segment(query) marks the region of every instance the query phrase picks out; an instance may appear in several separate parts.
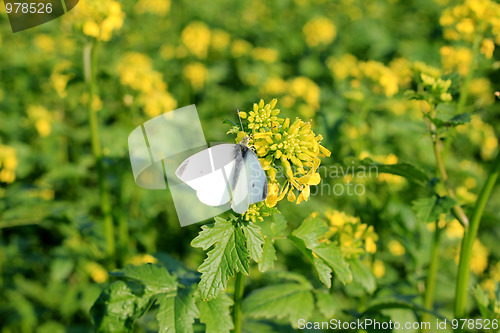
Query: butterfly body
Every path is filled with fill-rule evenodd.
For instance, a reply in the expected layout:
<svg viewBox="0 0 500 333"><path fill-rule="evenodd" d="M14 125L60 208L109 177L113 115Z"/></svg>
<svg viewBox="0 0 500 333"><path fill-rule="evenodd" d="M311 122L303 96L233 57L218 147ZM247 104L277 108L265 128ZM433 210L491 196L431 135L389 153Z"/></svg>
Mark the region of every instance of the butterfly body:
<svg viewBox="0 0 500 333"><path fill-rule="evenodd" d="M177 177L195 190L198 198L203 203L210 206L221 206L230 202L232 210L241 215L246 212L250 204L265 200L267 196L267 177L256 155L248 146L249 137L245 137L239 144L222 144L211 147L191 156L182 162L176 172Z"/></svg>

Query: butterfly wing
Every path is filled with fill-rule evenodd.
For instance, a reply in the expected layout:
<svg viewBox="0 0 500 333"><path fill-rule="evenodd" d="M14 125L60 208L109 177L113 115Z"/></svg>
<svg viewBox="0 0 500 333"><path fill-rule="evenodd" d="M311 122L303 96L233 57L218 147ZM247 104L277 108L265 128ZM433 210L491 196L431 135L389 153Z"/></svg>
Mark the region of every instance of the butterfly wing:
<svg viewBox="0 0 500 333"><path fill-rule="evenodd" d="M231 184L230 180L233 179L233 175L235 163L235 154L239 149L238 145L232 144L221 144L204 150L193 155L182 162L176 171L176 176L196 191L198 199L203 203L210 206L220 206L225 204L231 200Z"/></svg>
<svg viewBox="0 0 500 333"><path fill-rule="evenodd" d="M246 212L250 204L256 203L265 200L267 196L267 191L268 187L266 175L255 153L247 147L242 145L238 145L242 154L236 155L232 185L232 195L231 208L237 213L242 214Z"/></svg>

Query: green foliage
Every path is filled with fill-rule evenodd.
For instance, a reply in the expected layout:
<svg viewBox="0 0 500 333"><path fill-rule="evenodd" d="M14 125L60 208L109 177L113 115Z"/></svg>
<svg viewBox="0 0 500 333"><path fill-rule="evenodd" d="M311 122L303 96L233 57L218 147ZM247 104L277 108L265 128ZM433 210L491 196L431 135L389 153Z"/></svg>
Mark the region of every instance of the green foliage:
<svg viewBox="0 0 500 333"><path fill-rule="evenodd" d="M429 223L438 220L441 214L445 214L449 212L452 207L456 204L456 201L451 198L447 196L442 197L438 195L434 195L436 196L425 198L419 199L413 202L413 208L416 214L417 218L421 221L425 223Z"/></svg>
<svg viewBox="0 0 500 333"><path fill-rule="evenodd" d="M340 281L345 284L352 281L352 274L347 263L344 258L337 244L332 243L328 244L319 242L319 238L325 234L328 228L325 222L318 218L314 217L310 217L303 222L300 227L295 230L290 237L292 241L306 256L314 265L321 281L329 288L331 287L331 276L332 270Z"/></svg>

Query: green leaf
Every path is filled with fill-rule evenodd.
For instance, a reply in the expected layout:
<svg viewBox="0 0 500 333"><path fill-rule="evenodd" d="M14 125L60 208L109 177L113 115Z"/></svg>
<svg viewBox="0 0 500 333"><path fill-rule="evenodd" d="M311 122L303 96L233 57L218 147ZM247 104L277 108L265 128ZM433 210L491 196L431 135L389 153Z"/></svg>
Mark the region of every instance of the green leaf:
<svg viewBox="0 0 500 333"><path fill-rule="evenodd" d="M162 294L157 297L157 303L159 303L159 307L156 314L156 318L159 326L159 332L166 333L192 333L194 320L199 314L198 308L196 307L194 295L197 288L193 285L192 286L178 290L177 295L172 295Z"/></svg>
<svg viewBox="0 0 500 333"><path fill-rule="evenodd" d="M228 278L238 272L248 275L249 271L249 253L246 247L246 238L241 228L235 223L216 218L216 222L210 226L202 226L202 232L190 243L194 247L201 247L205 250L213 246L213 249L209 251L205 260L198 270L202 274L199 286L201 297L206 300L215 298L219 291L226 289Z"/></svg>
<svg viewBox="0 0 500 333"><path fill-rule="evenodd" d="M316 293L315 291L316 304L316 308L327 318L332 318L339 307L337 302L333 295L327 292L323 291L317 291Z"/></svg>
<svg viewBox="0 0 500 333"><path fill-rule="evenodd" d="M307 320L311 316L314 306L314 300L309 286L303 284L289 283L284 284L268 286L254 291L243 301L243 311L246 315L254 317L275 318L287 318L293 327L297 327L299 318Z"/></svg>
<svg viewBox="0 0 500 333"><path fill-rule="evenodd" d="M456 204L456 201L449 197L446 196L442 197L437 195L433 197L424 198L413 201L412 205L418 220L429 223L435 221L439 219L440 215L444 213L448 213L451 208Z"/></svg>
<svg viewBox="0 0 500 333"><path fill-rule="evenodd" d="M426 186L429 181L429 178L426 173L411 164L407 163L388 164L384 164L376 162L369 158L364 158L359 164L359 161L357 167L364 167L366 173L367 167L369 172L373 172L371 168L376 168L376 173L387 173L397 175L405 178L412 182L421 186ZM357 173L361 172L363 170L358 170Z"/></svg>
<svg viewBox="0 0 500 333"><path fill-rule="evenodd" d="M246 238L247 243L247 247L249 251L251 258L258 263L261 262L263 254L263 246L264 240L261 233L261 228L257 224L250 222L242 224L243 231Z"/></svg>
<svg viewBox="0 0 500 333"><path fill-rule="evenodd" d="M344 284L350 283L352 280L352 274L350 270L349 266L344 259L343 255L340 249L336 244L331 243L329 244L322 244L312 249L313 253L323 260L332 268L334 272L336 277Z"/></svg>
<svg viewBox="0 0 500 333"><path fill-rule="evenodd" d="M335 272L335 276L344 284L348 283L352 281L352 275L348 265L345 261L342 253L339 247L333 243L328 244L319 242L318 238L324 235L329 229L325 222L319 218L315 217L311 217L304 220L300 227L295 230L290 238L295 245L304 253L315 266L321 281L329 288L331 287L331 271Z"/></svg>
<svg viewBox="0 0 500 333"><path fill-rule="evenodd" d="M233 324L230 312L230 308L233 304L232 300L226 293L220 293L217 298L209 301L198 300L197 304L200 311L200 321L206 325L205 333L229 333L232 328L233 330Z"/></svg>
<svg viewBox="0 0 500 333"><path fill-rule="evenodd" d="M132 331L135 320L143 315L149 307L152 301L150 295L145 294L144 286L134 281L116 281L103 290L99 297L90 310L91 316L97 332L128 332Z"/></svg>
<svg viewBox="0 0 500 333"><path fill-rule="evenodd" d="M145 285L147 292L151 294L166 293L174 291L177 287L176 277L171 275L166 268L156 265L148 263L140 266L128 265L123 269L115 272L111 272L110 275L129 278L137 281Z"/></svg>
<svg viewBox="0 0 500 333"><path fill-rule="evenodd" d="M276 251L272 239L268 237L267 236L264 240L263 251L261 260L258 265L259 269L259 271L264 272L274 267L274 263L277 258L276 255Z"/></svg>
<svg viewBox="0 0 500 333"><path fill-rule="evenodd" d="M360 283L364 287L366 291L370 293L370 294L374 292L376 288L376 280L370 268L364 264L360 259L354 259L349 261L350 266L352 273L354 281Z"/></svg>
<svg viewBox="0 0 500 333"><path fill-rule="evenodd" d="M303 221L303 222L298 228L293 231L292 235L299 238L303 240L307 248L313 248L319 245L318 238L324 235L329 229L324 221L317 217L309 217Z"/></svg>

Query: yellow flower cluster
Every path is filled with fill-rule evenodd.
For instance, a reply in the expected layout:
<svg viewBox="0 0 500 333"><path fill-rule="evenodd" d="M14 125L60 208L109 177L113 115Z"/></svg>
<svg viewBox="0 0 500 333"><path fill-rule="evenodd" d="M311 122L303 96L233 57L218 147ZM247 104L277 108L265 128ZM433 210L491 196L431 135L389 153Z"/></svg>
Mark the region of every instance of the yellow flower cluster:
<svg viewBox="0 0 500 333"><path fill-rule="evenodd" d="M109 277L107 270L102 266L96 262L88 262L85 266L86 271L94 281L98 283L102 283L106 281Z"/></svg>
<svg viewBox="0 0 500 333"><path fill-rule="evenodd" d="M352 89L350 96L362 100L364 97L361 87L362 83L368 84L375 94L383 94L388 97L394 96L399 90L399 84L402 79L389 67L381 63L372 60L364 62L359 60L351 54L346 54L339 59L332 57L327 58L327 66L330 70L334 78L339 81L350 79L350 85Z"/></svg>
<svg viewBox="0 0 500 333"><path fill-rule="evenodd" d="M16 150L12 147L5 145L0 144L0 182L9 183L14 182L16 176L15 171L18 165Z"/></svg>
<svg viewBox="0 0 500 333"><path fill-rule="evenodd" d="M66 88L69 81L74 75L65 72L72 66L71 62L63 60L58 62L54 67L52 74L51 72L50 80L53 87L57 93L60 98L65 98L67 95Z"/></svg>
<svg viewBox="0 0 500 333"><path fill-rule="evenodd" d="M307 77L299 76L286 81L278 77L270 77L264 82L260 89L261 93L267 95L275 95L284 94L281 102L286 107L292 108L291 107L295 106L301 116L308 118L313 118L320 106L320 88L316 83Z"/></svg>
<svg viewBox="0 0 500 333"><path fill-rule="evenodd" d="M169 11L171 5L170 0L140 0L134 5L134 9L138 14L149 13L156 14L162 16L166 15Z"/></svg>
<svg viewBox="0 0 500 333"><path fill-rule="evenodd" d="M306 43L311 47L315 47L321 45L326 45L331 43L335 38L337 34L337 30L335 25L329 19L322 17L312 19L305 24L303 28L303 32L305 37Z"/></svg>
<svg viewBox="0 0 500 333"><path fill-rule="evenodd" d="M139 53L127 53L120 61L117 67L117 70L122 84L129 87L138 92L138 105L144 108L144 112L150 117L155 117L162 113L176 108L178 102L167 92L167 85L163 80L161 73L157 72L153 68L151 59L146 55Z"/></svg>
<svg viewBox="0 0 500 333"><path fill-rule="evenodd" d="M375 253L377 249L376 241L378 240L378 236L374 230L373 226L369 226L361 222L359 217L355 217L336 210L328 210L325 214L330 226L330 230L323 236L323 240L327 242L333 242L339 245L343 254L347 258L357 258L365 253Z"/></svg>
<svg viewBox="0 0 500 333"><path fill-rule="evenodd" d="M190 53L201 59L206 58L210 43L211 37L211 32L208 26L202 22L196 21L191 23L185 27L181 34L181 40Z"/></svg>
<svg viewBox="0 0 500 333"><path fill-rule="evenodd" d="M460 75L465 76L469 71L472 58L472 53L470 49L466 47L460 47L444 46L440 49L441 61L444 71L448 73L453 71L457 71Z"/></svg>
<svg viewBox="0 0 500 333"><path fill-rule="evenodd" d="M456 128L459 133L462 133L468 137L472 143L480 147L480 154L483 160L489 160L493 158L496 150L498 146L498 140L495 134L494 129L492 125L485 122L477 115L473 115L471 118L471 122L462 126Z"/></svg>
<svg viewBox="0 0 500 333"><path fill-rule="evenodd" d="M193 62L186 65L183 69L183 75L189 82L195 91L199 91L203 88L204 84L208 78L208 70L204 64L200 62Z"/></svg>
<svg viewBox="0 0 500 333"><path fill-rule="evenodd" d="M307 201L310 195L310 185L317 185L320 181L320 175L316 172L321 162L320 157L330 156L330 151L321 145L322 135L317 135L312 131L310 122L305 122L297 118L293 121L279 117L280 110L275 108L278 99L274 99L266 105L263 100L253 105L252 111L246 112L240 112L240 117L246 120L250 137L249 144L254 147L261 163L269 178L269 185L266 203L267 207L273 207L286 196L289 201L299 203ZM237 141L241 141L247 134L239 131Z"/></svg>
<svg viewBox="0 0 500 333"><path fill-rule="evenodd" d="M113 32L118 30L122 27L125 15L119 2L112 0L107 1L87 0L78 4L72 12L74 11L76 26L82 26L83 32L86 35L102 41L110 41Z"/></svg>
<svg viewBox="0 0 500 333"><path fill-rule="evenodd" d="M29 119L33 122L36 129L41 137L47 137L51 132L51 122L52 116L50 112L42 106L38 105L33 105L28 107L27 112Z"/></svg>
<svg viewBox="0 0 500 333"><path fill-rule="evenodd" d="M452 8L449 8L444 11L440 19L440 23L444 28L444 37L451 40L464 40L472 43L476 37L481 37L491 28L492 35L495 39L496 44L500 44L500 4L491 0L465 0L463 3ZM485 44L485 55L491 54L494 46L491 40Z"/></svg>
<svg viewBox="0 0 500 333"><path fill-rule="evenodd" d="M471 270L477 275L481 275L485 271L488 266L488 262L489 252L488 248L481 243L479 239L475 239L473 245L471 263ZM455 262L458 264L460 256L460 252L457 252L455 258Z"/></svg>
<svg viewBox="0 0 500 333"><path fill-rule="evenodd" d="M500 262L495 263L497 264L491 266L488 273L488 278L486 279L481 283L482 287L488 291L489 296L494 299L496 295L497 288L498 288L497 284L499 283L500 279Z"/></svg>
<svg viewBox="0 0 500 333"><path fill-rule="evenodd" d="M423 86L426 92L430 94L428 101L433 104L452 101L452 97L449 91L452 81L448 79L444 80L440 78L436 78L424 73L421 73L420 76Z"/></svg>

